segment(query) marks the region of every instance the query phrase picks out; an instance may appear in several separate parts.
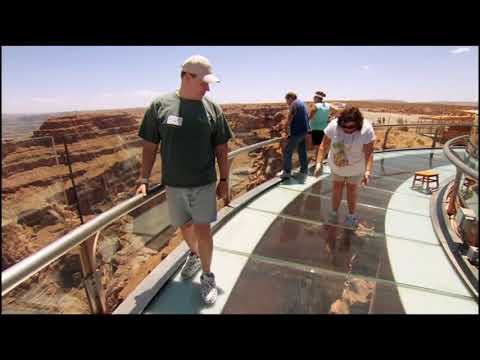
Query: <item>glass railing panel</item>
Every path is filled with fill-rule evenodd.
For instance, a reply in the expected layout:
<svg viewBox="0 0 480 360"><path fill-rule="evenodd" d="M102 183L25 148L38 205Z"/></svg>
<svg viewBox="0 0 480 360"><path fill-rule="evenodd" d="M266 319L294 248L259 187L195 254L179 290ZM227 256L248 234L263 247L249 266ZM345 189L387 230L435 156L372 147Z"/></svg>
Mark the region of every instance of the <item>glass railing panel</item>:
<svg viewBox="0 0 480 360"><path fill-rule="evenodd" d="M230 179L231 193L231 197L232 199L241 195L246 192L249 184L249 179L251 174L254 170L254 160L257 155L254 151L249 153L243 153L237 156L231 163Z"/></svg>
<svg viewBox="0 0 480 360"><path fill-rule="evenodd" d="M39 250L60 237L76 226L75 222L70 221L75 217L75 209L68 204L64 184L67 174L67 170L58 157L52 137L43 137L2 142L2 271Z"/></svg>
<svg viewBox="0 0 480 360"><path fill-rule="evenodd" d="M317 153L315 145L314 146L311 140L311 134L308 134L307 137L307 143L306 141L307 147L307 159L310 165L314 163Z"/></svg>
<svg viewBox="0 0 480 360"><path fill-rule="evenodd" d="M462 159L465 164L476 172L478 173L479 167L479 160L477 155L473 152L469 152L468 149L468 145L467 147L467 151L464 152L463 156L459 154L459 158Z"/></svg>
<svg viewBox="0 0 480 360"><path fill-rule="evenodd" d="M115 221L99 233L96 251L96 269L100 275L108 313L112 312L118 305L150 272L162 260L179 245L182 240L175 228L171 226L164 193L161 193L147 203ZM90 309L83 284L81 268L79 260L79 246L67 254L63 256L45 269L30 278L1 298L4 312L17 313L89 313Z"/></svg>
<svg viewBox="0 0 480 360"><path fill-rule="evenodd" d="M57 260L38 273L34 275L2 297L2 314L90 314L90 309L82 277L79 253L79 247L76 247L61 258Z"/></svg>
<svg viewBox="0 0 480 360"><path fill-rule="evenodd" d="M454 125L449 125L444 127L444 131L440 133L438 141L442 145L446 143L447 141L457 137L458 137L470 134L471 129L471 124L469 124L470 126ZM458 145L465 145L466 143L464 139L462 142L455 144Z"/></svg>
<svg viewBox="0 0 480 360"><path fill-rule="evenodd" d="M170 225L170 220L165 195L161 194L153 200L112 223L100 233L96 254L97 269L102 275L102 283L105 293L107 310L110 314L128 295L163 259L181 243L182 239L179 232L175 227Z"/></svg>
<svg viewBox="0 0 480 360"><path fill-rule="evenodd" d="M97 132L93 134L89 133L70 134L65 136L74 182L75 188L70 178L67 186L67 192L71 201L76 203L75 192L79 202L79 207L84 221L94 218L98 214L103 212L135 194L138 179L140 174L142 151L142 143L136 132L119 128L112 128L105 131ZM153 184L160 182L161 165L160 154L157 154L157 159L155 163L151 178Z"/></svg>
<svg viewBox="0 0 480 360"><path fill-rule="evenodd" d="M478 148L479 142L478 121L478 115L476 115L474 120L473 125L471 129L469 140L467 144L467 150L471 155L476 157L477 159L478 157Z"/></svg>
<svg viewBox="0 0 480 360"><path fill-rule="evenodd" d="M239 154L232 160L230 169L231 169L230 181L231 191L231 200L237 198L248 191L275 177L277 173L282 170L282 155L280 143L274 143L262 147L255 150Z"/></svg>
<svg viewBox="0 0 480 360"><path fill-rule="evenodd" d="M130 129L113 128L95 132L81 132L63 135L56 135L57 141L49 137L2 142L2 270L27 257L81 224L72 179L73 175L83 221L87 221L133 195L137 186L136 181L139 176L141 157L141 143L136 132ZM160 201L156 199L143 207L144 213L135 222L134 233L143 233L140 228L149 229L155 226L162 230L165 226L161 220L166 217L165 211L155 210ZM10 304L16 297L24 299L36 292L29 288L25 289L20 286L9 294L5 301ZM154 184L160 182L161 166L159 153L151 178ZM68 265L71 256L66 255L47 269L63 268ZM50 307L50 312L69 313L58 304ZM99 242L99 249L109 248L107 240ZM61 293L66 291L60 284L55 285ZM24 311L17 307L19 312L28 312L28 305ZM71 174L67 163L71 163ZM68 161L66 154L65 145L68 151ZM52 279L59 276L51 274ZM41 299L43 295L34 295ZM30 291L24 296L24 291ZM34 305L32 311L37 311ZM80 296L84 298L84 291Z"/></svg>
<svg viewBox="0 0 480 360"><path fill-rule="evenodd" d="M478 199L478 179L475 179L467 175L463 174L461 178L459 195L461 199L464 206L474 212L477 220L477 223L479 218Z"/></svg>
<svg viewBox="0 0 480 360"><path fill-rule="evenodd" d="M423 127L413 127L405 125L406 126L392 127L391 128L385 127L374 127L376 137L375 146L375 150L381 150L384 143L386 134L388 133L387 141L385 145L385 149L419 148L427 147L428 148L432 147L435 134L435 128L429 127L421 128Z"/></svg>

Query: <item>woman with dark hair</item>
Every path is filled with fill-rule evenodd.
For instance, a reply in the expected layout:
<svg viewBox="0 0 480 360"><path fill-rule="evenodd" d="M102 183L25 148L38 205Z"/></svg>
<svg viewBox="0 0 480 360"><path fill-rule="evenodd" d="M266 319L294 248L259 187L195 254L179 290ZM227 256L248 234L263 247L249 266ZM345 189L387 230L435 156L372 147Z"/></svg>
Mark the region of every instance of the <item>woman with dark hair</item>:
<svg viewBox="0 0 480 360"><path fill-rule="evenodd" d="M322 173L323 165L321 160L326 153L331 149L328 156L328 164L330 168L333 182L332 201L332 210L329 216L329 222L335 223L338 222L338 209L341 201L344 185L346 182L347 192L347 200L349 213L346 217L345 222L346 226L355 227L358 225L358 218L355 213L358 194L358 186L362 183L367 185L368 183L373 164L373 154L375 135L373 127L368 121L363 119L363 116L358 108L348 104L337 119L332 120L324 131L325 135L317 155L317 161L314 175L318 177Z"/></svg>

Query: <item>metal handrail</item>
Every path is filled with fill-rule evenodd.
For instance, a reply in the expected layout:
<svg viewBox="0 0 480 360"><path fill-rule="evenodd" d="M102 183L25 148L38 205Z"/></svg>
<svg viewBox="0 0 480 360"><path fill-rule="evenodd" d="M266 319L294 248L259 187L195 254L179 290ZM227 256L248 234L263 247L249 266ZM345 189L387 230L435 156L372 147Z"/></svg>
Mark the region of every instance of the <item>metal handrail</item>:
<svg viewBox="0 0 480 360"><path fill-rule="evenodd" d="M158 197L165 192L163 185L157 185L151 189L146 197L142 195L136 195L124 201L94 218L86 223L78 227L45 247L2 272L2 296L64 255L77 246L81 245L86 240L126 214ZM233 151L228 154L228 158L232 159L242 153L252 151L267 145L281 141L283 138L276 138L247 146Z"/></svg>
<svg viewBox="0 0 480 360"><path fill-rule="evenodd" d="M461 140L468 139L471 135L464 135L451 139L444 144L443 149L444 153L448 160L454 164L457 168L469 176L477 180L478 181L479 176L477 172L473 169L469 167L452 151L451 147L460 142Z"/></svg>
<svg viewBox="0 0 480 360"><path fill-rule="evenodd" d="M279 137L272 139L261 142L244 147L241 148L233 151L228 154L228 159L232 159L242 153L255 150L264 146L279 142L285 138Z"/></svg>

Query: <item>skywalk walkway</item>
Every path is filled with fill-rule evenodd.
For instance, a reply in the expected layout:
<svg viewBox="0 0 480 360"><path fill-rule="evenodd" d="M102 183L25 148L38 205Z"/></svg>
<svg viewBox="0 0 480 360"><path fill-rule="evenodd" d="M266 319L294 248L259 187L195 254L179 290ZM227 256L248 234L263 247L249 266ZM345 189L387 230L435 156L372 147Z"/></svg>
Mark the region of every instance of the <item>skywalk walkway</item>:
<svg viewBox="0 0 480 360"><path fill-rule="evenodd" d="M127 298L114 313L129 313L137 311L146 314L324 314L328 313L353 314L428 314L478 314L478 304L451 264L435 234L430 215L431 195L411 188L414 171L433 168L440 173L440 187L453 179L456 169L445 157L442 150L423 150L393 151L375 154L373 175L368 186L360 188L357 209L361 224L355 229L346 227L343 223L347 210L346 200L340 206L338 224L329 223L327 217L331 205L332 185L328 165L319 179L309 175L304 181L295 178L282 182L277 178L262 186L267 189L253 197L249 194L237 199L220 213L226 217L215 231L212 269L217 279L218 299L213 306L205 306L200 299L200 272L191 280L181 280L180 267L185 257L185 243L180 251L184 255L165 259Z"/></svg>

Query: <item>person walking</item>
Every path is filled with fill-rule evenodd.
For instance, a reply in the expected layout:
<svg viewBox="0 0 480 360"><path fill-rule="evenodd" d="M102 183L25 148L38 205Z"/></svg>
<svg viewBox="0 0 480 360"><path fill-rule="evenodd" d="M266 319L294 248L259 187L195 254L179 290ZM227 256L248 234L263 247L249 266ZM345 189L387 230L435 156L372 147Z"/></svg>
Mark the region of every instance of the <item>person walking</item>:
<svg viewBox="0 0 480 360"><path fill-rule="evenodd" d="M165 186L168 208L172 225L180 227L180 231L190 250L188 257L181 271L182 278L189 279L201 268L201 297L206 304L213 304L217 298L216 278L211 270L213 243L210 224L217 220L217 212L216 195L224 199L225 203L229 202L228 178L229 172L228 158L228 140L234 136L220 106L205 96L210 84L220 81L212 72L212 68L208 59L198 54L189 58L183 63L180 74L181 82L179 90L159 97L152 102L144 115L138 134L143 140L143 148L140 185L135 193L147 195L149 179L159 145L161 145L162 181ZM217 186L217 177L215 169L215 159L219 163L220 179Z"/></svg>

